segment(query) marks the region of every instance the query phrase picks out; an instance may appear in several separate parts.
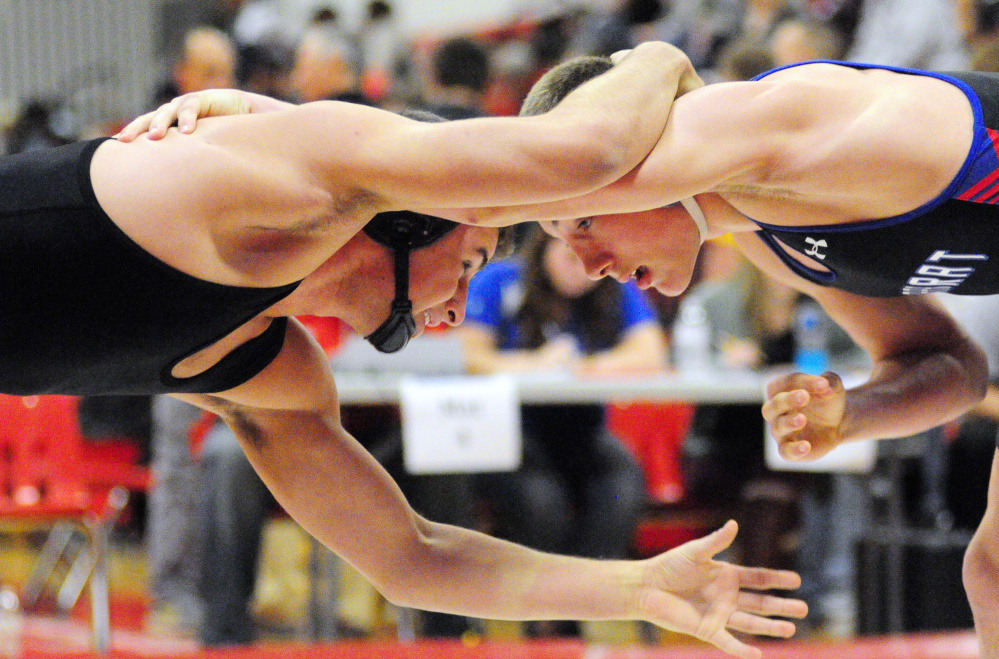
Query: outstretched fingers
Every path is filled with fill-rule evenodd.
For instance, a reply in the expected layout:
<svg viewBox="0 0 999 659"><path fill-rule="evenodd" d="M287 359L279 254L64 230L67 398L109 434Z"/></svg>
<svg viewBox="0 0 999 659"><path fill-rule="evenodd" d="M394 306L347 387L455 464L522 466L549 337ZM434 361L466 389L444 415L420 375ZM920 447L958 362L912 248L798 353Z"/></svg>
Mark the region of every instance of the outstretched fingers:
<svg viewBox="0 0 999 659"><path fill-rule="evenodd" d="M736 611L730 616L727 627L730 630L760 636L766 636L782 638L789 638L794 635L796 628L793 622L782 620L777 620L740 611Z"/></svg>
<svg viewBox="0 0 999 659"><path fill-rule="evenodd" d="M766 568L757 568L741 566L735 566L738 577L740 589L763 590L777 589L782 590L793 590L801 587L801 576L795 572L787 570L778 570Z"/></svg>
<svg viewBox="0 0 999 659"><path fill-rule="evenodd" d="M135 119L119 132L115 137L121 141L126 142L132 141L141 134L145 133L149 139L161 139L179 115L183 106L183 96L163 105L158 108ZM190 126L193 129L193 120L188 119ZM193 119L197 119L197 110L195 110Z"/></svg>
<svg viewBox="0 0 999 659"><path fill-rule="evenodd" d="M717 647L724 652L742 659L761 659L763 655L761 650L740 641L723 628L719 628L715 633L708 637L701 637L701 639L708 642Z"/></svg>
<svg viewBox="0 0 999 659"><path fill-rule="evenodd" d="M776 616L790 618L804 618L808 612L807 604L803 600L779 597L761 593L747 592L741 592L737 599L737 611L762 616Z"/></svg>

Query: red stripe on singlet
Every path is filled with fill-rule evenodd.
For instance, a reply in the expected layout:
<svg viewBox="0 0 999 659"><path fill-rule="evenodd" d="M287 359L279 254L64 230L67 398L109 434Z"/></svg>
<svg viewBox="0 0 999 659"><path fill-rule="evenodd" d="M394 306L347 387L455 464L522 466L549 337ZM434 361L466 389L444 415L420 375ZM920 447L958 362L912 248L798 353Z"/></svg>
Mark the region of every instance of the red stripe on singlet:
<svg viewBox="0 0 999 659"><path fill-rule="evenodd" d="M995 185L994 185L977 197L974 201L982 203L994 203L995 200L993 198L999 191L999 182Z"/></svg>
<svg viewBox="0 0 999 659"><path fill-rule="evenodd" d="M975 185L957 197L960 200L968 200L975 196L988 186L995 182L999 175L999 168L984 178ZM987 132L992 142L993 148L996 152L998 158L999 156L999 132L990 128L986 128Z"/></svg>

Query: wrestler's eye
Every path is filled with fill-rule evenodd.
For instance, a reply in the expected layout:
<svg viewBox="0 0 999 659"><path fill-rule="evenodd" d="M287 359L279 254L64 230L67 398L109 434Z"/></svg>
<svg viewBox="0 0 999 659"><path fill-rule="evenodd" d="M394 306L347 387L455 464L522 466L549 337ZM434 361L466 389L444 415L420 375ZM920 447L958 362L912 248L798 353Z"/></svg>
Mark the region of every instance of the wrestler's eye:
<svg viewBox="0 0 999 659"><path fill-rule="evenodd" d="M463 273L467 273L472 270L473 266L472 262L469 260L467 260L462 262Z"/></svg>
<svg viewBox="0 0 999 659"><path fill-rule="evenodd" d="M577 225L576 230L580 231L589 229L592 223L592 218L584 218L577 221Z"/></svg>

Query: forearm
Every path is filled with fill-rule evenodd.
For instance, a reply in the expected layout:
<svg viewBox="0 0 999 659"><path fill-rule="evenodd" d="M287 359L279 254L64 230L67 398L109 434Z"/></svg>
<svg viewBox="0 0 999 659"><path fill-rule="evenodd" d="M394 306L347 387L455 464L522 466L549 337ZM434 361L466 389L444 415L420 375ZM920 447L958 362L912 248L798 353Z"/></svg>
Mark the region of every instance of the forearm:
<svg viewBox="0 0 999 659"><path fill-rule="evenodd" d="M426 521L414 513L383 469L331 420L308 416L297 418L275 414L246 418L237 413L226 416L245 447L248 456L283 508L312 535L357 567L390 601L405 606L490 618L621 618L634 615L640 564L595 561L544 554L472 531Z"/></svg>
<svg viewBox="0 0 999 659"><path fill-rule="evenodd" d="M693 71L690 62L683 53L665 43L649 42L639 46L607 72L589 81L572 92L550 112L553 118L592 117L602 121L603 131L602 144L614 162L618 178L634 168L649 153L659 140L683 76Z"/></svg>
<svg viewBox="0 0 999 659"><path fill-rule="evenodd" d="M886 438L907 436L932 428L955 418L983 399L987 384L987 365L984 355L978 347L969 341L963 341L946 350L911 353L878 361L868 382L847 392L846 405L841 431L843 441Z"/></svg>
<svg viewBox="0 0 999 659"><path fill-rule="evenodd" d="M396 604L491 619L633 619L639 616L638 601L642 575L642 562L601 561L546 554L476 532L425 521L421 526L421 541L403 559L398 576L384 594Z"/></svg>

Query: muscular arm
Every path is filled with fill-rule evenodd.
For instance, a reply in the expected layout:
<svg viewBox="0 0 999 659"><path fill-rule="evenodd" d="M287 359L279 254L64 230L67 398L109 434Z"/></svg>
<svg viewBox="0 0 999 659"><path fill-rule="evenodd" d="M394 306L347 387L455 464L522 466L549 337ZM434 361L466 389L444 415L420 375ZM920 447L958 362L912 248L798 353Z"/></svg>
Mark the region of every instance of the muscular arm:
<svg viewBox="0 0 999 659"><path fill-rule="evenodd" d="M794 630L789 622L766 620L769 615L800 617L806 612L802 602L740 592L740 588L796 588L800 580L793 573L739 568L712 559L734 539L735 529L731 523L715 534L648 561L599 561L545 554L461 528L429 522L414 513L386 472L340 425L335 388L322 351L296 322L291 323L282 354L265 370L245 385L218 395L179 396L218 414L233 428L254 468L290 515L319 540L357 567L393 602L407 606L496 619L644 619L700 637L746 659L759 658L759 652L733 638L724 628L788 637Z"/></svg>
<svg viewBox="0 0 999 659"><path fill-rule="evenodd" d="M373 109L332 103L309 104L289 113L274 113L236 118L260 126L248 131L268 135L268 143L280 141L297 151L297 159L329 186L350 187L371 197L380 209L430 207L448 208L536 202L582 194L611 182L633 168L657 143L680 79L690 63L667 44L649 43L634 50L611 70L577 89L553 113L533 118L489 118L441 123L417 122Z"/></svg>
<svg viewBox="0 0 999 659"><path fill-rule="evenodd" d="M499 226L531 220L557 220L646 210L661 207L693 195L712 191L735 196L744 204L747 198L786 200L813 211L812 217L764 217L757 206L750 207L755 218L774 222L827 223L892 216L918 207L940 193L961 167L971 142L971 109L960 90L941 80L876 71L863 72L835 65L809 65L770 76L762 81L713 84L676 99L659 143L635 169L609 185L585 195L545 203L473 210L452 219Z"/></svg>
<svg viewBox="0 0 999 659"><path fill-rule="evenodd" d="M779 379L770 385L765 415L774 412L773 427L783 447L801 439L812 443L812 457L817 457L844 441L907 436L939 425L965 412L984 396L987 383L987 363L983 353L940 306L925 296L867 298L811 284L791 273L754 234L737 235L737 242L747 256L766 272L815 298L873 359L873 371L868 381L840 396L826 384L826 378L798 375ZM800 391L808 392L810 400L800 406L789 399ZM808 423L802 428L794 427L795 416L803 413Z"/></svg>

